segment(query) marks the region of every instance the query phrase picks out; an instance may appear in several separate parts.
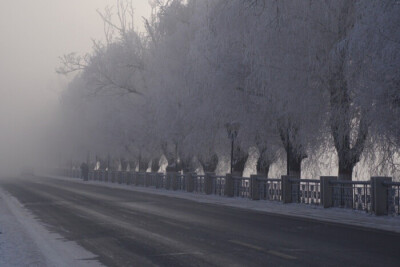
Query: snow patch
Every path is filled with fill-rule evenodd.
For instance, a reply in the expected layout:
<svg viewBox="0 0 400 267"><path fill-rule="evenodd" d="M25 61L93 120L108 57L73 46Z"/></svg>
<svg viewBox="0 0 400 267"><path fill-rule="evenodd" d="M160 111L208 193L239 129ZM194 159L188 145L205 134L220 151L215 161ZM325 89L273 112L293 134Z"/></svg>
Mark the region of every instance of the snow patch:
<svg viewBox="0 0 400 267"><path fill-rule="evenodd" d="M95 259L95 255L81 247L75 242L67 241L57 234L51 233L40 223L33 216L18 200L0 188L0 266L55 266L59 267L82 266L103 266Z"/></svg>

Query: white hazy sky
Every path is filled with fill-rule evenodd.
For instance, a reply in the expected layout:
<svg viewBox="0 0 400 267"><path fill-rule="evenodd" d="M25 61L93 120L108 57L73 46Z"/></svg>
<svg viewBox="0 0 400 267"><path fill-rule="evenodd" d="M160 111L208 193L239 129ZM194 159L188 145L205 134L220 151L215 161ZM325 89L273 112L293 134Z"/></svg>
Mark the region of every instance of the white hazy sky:
<svg viewBox="0 0 400 267"><path fill-rule="evenodd" d="M0 0L0 166L7 165L10 160L14 160L21 157L21 153L29 155L28 143L36 142L32 136L39 135L51 110L57 102L61 85L66 79L55 74L55 69L59 64L59 56L71 52L85 53L91 51L92 39L103 39L103 24L96 11L97 9L102 10L108 5L115 5L117 0ZM148 17L150 13L150 7L147 0L132 0L136 13L136 27L142 30L142 16Z"/></svg>

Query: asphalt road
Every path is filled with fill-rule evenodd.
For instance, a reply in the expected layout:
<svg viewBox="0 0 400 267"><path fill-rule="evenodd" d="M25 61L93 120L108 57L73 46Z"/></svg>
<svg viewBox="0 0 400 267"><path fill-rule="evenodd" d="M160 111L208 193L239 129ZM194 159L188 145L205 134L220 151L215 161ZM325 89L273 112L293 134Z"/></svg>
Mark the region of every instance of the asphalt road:
<svg viewBox="0 0 400 267"><path fill-rule="evenodd" d="M108 266L400 266L400 235L392 233L320 222L214 205L198 203L186 200L93 185L40 177L20 177L0 180L0 186L13 195L53 231L57 232L65 238L76 242L98 256L98 260Z"/></svg>

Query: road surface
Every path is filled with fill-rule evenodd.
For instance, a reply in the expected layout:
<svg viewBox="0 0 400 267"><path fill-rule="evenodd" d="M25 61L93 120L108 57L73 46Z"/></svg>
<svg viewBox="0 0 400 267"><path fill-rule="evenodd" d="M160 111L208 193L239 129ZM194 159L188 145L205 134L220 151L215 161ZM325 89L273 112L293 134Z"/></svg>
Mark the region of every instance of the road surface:
<svg viewBox="0 0 400 267"><path fill-rule="evenodd" d="M388 232L373 230L270 214L209 204L198 203L182 199L87 184L76 183L64 180L41 177L26 176L24 177L1 179L0 186L15 197L52 231L58 233L68 240L74 241L98 256L97 260L107 266L340 266L400 266L400 235Z"/></svg>

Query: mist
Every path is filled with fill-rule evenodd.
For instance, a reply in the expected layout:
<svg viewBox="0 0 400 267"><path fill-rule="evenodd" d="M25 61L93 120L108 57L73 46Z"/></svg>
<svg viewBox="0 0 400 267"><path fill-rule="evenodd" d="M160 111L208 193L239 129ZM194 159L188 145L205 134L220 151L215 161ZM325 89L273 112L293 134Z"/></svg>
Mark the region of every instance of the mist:
<svg viewBox="0 0 400 267"><path fill-rule="evenodd" d="M0 1L0 30L1 34L0 51L0 123L1 127L0 138L0 170L1 174L19 172L23 166L42 165L49 160L47 144L50 132L54 130L56 119L55 113L60 103L60 94L72 77L67 77L56 74L55 70L60 64L59 57L66 53L75 52L82 54L89 52L93 44L93 40L104 40L103 22L96 10L102 10L107 6L115 5L116 1L110 0L73 0L69 1L57 0L50 0L28 1ZM137 28L142 29L142 16L148 16L150 9L146 1L136 1L135 6Z"/></svg>
<svg viewBox="0 0 400 267"><path fill-rule="evenodd" d="M78 168L85 161L91 168L133 170L160 170L160 158L165 157L171 167L178 171L217 171L221 175L229 171L248 176L256 173L278 177L286 173L301 177L316 178L322 175L337 175L346 180L365 179L372 175L398 176L399 143L398 70L399 59L398 46L399 31L397 10L399 6L391 1L320 2L308 7L305 2L243 1L95 1L47 1L1 3L1 28L2 32L0 74L1 102L0 165L3 172L18 171L25 166ZM284 25L279 20L273 29L268 23L285 4Z"/></svg>
<svg viewBox="0 0 400 267"><path fill-rule="evenodd" d="M30 0L0 0L0 266L266 266L400 266L400 0Z"/></svg>

